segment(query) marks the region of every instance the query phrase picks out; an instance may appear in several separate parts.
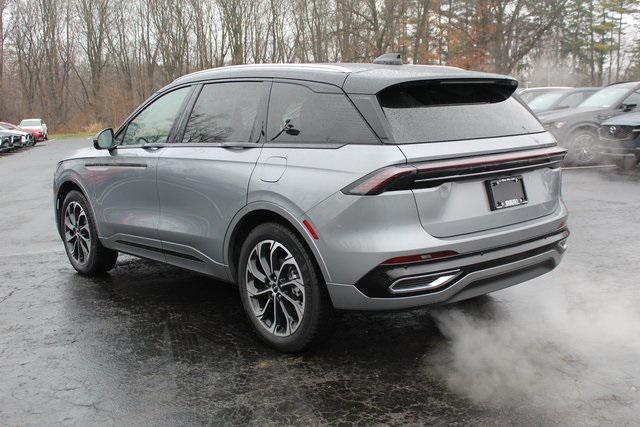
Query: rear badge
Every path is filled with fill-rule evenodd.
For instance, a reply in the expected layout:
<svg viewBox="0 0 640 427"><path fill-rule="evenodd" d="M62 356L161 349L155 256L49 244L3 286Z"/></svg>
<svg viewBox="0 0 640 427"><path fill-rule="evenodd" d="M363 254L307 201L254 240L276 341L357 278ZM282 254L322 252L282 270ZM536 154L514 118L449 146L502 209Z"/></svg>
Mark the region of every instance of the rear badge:
<svg viewBox="0 0 640 427"><path fill-rule="evenodd" d="M523 205L528 203L528 201L524 185L524 181L522 176L511 176L513 177L508 177L485 181L487 189L491 210L498 210Z"/></svg>

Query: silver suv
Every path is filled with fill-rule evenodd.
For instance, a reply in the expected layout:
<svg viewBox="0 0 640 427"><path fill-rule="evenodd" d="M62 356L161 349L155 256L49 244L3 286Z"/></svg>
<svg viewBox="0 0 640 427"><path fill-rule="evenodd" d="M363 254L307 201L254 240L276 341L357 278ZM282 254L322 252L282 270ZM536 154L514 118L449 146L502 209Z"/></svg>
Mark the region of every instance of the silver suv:
<svg viewBox="0 0 640 427"><path fill-rule="evenodd" d="M97 135L93 145L60 162L55 173L54 188L57 225L72 266L83 275L101 274L114 267L119 252L164 262L237 284L248 319L262 339L280 351L302 351L330 328L335 310L401 310L468 299L534 278L553 269L560 262L568 236L566 208L561 200L561 161L565 153L527 108L511 96L518 85L513 78L446 67L368 64L294 64L225 67L191 74L176 80L141 105L116 132L108 128Z"/></svg>

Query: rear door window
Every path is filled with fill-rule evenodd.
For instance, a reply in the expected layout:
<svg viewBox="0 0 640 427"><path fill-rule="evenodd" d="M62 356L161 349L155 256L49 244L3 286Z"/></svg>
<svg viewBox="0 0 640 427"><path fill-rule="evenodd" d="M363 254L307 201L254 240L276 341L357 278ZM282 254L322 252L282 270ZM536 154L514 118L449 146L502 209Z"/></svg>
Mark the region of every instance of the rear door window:
<svg viewBox="0 0 640 427"><path fill-rule="evenodd" d="M299 84L275 82L272 87L268 112L268 141L274 143L334 143L338 144L359 143L380 143L376 137L344 93L324 93L316 92L305 86Z"/></svg>
<svg viewBox="0 0 640 427"><path fill-rule="evenodd" d="M389 122L395 143L409 143L436 142L518 135L541 132L545 131L539 121L517 100L512 96L513 86L492 82L457 82L408 82L388 87L378 94L380 104Z"/></svg>
<svg viewBox="0 0 640 427"><path fill-rule="evenodd" d="M255 127L255 123L263 94L263 82L230 82L228 83L214 83L204 85L189 117L182 141L184 143L213 143L236 142L248 142L255 141L258 137L253 135Z"/></svg>

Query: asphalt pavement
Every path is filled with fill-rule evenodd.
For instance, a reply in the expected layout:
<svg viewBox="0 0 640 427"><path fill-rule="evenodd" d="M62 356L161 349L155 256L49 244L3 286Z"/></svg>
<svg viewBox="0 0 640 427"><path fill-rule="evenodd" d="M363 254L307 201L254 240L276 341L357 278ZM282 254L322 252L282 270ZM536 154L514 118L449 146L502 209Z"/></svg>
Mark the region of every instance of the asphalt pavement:
<svg viewBox="0 0 640 427"><path fill-rule="evenodd" d="M97 279L80 278L70 266L55 230L51 184L57 161L90 141L83 139L44 142L19 152L0 154L0 425L106 424L149 425L234 424L250 425L303 424L388 424L639 425L640 417L640 171L622 172L609 168L567 170L564 175L564 199L570 210L571 241L563 263L551 274L476 300L428 310L379 314L343 314L332 337L319 348L298 356L281 355L256 340L244 318L236 288L195 274L153 262L122 256L110 275Z"/></svg>

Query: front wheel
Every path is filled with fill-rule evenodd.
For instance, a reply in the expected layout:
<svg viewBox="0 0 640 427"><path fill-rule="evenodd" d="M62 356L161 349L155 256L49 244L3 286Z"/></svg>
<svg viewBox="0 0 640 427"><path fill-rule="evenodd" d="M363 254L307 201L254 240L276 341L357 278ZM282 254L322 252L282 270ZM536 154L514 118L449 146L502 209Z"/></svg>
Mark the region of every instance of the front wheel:
<svg viewBox="0 0 640 427"><path fill-rule="evenodd" d="M248 235L243 244L240 255L238 273L238 280L243 305L247 316L258 336L269 345L283 352L298 352L306 349L316 342L329 331L333 321L333 309L320 272L300 238L285 226L277 223L267 223L258 226Z"/></svg>
<svg viewBox="0 0 640 427"><path fill-rule="evenodd" d="M74 190L65 197L60 214L60 228L69 260L75 270L81 274L91 276L103 274L114 267L119 253L106 248L100 243L94 221L87 201L81 193Z"/></svg>
<svg viewBox="0 0 640 427"><path fill-rule="evenodd" d="M568 146L567 161L571 164L581 166L593 164L597 159L597 146L598 138L594 133L588 130L578 130L569 138Z"/></svg>

